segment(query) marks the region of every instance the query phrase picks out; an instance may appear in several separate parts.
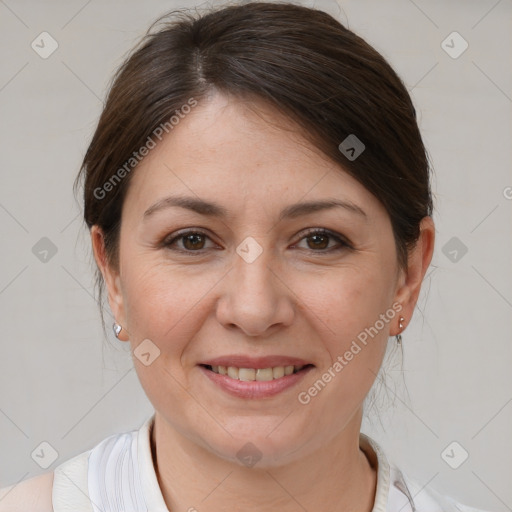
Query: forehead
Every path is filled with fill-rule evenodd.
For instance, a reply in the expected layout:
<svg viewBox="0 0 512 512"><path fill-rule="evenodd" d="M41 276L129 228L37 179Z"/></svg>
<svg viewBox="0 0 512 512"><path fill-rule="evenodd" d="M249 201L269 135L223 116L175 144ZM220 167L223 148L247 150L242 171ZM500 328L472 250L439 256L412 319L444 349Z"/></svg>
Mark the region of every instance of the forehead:
<svg viewBox="0 0 512 512"><path fill-rule="evenodd" d="M265 209L288 202L336 197L354 202L379 209L378 201L356 180L343 170L339 164L334 163L302 136L294 123L263 103L256 104L216 94L203 101L179 121L169 134L146 156L136 169L125 201L139 210L170 193L186 193L200 198L235 204L240 201L253 203Z"/></svg>

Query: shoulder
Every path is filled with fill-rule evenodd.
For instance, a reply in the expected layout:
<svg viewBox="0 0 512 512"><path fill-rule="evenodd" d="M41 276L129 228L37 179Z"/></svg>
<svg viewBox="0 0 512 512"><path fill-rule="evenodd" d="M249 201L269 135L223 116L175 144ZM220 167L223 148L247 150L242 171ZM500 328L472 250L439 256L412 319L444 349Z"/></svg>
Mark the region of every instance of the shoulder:
<svg viewBox="0 0 512 512"><path fill-rule="evenodd" d="M405 489L412 495L415 507L417 512L488 512L481 509L478 509L457 501L450 496L442 494L430 486L423 486L416 481L402 474L402 481L405 485Z"/></svg>
<svg viewBox="0 0 512 512"><path fill-rule="evenodd" d="M360 446L367 455L372 465L378 467L378 474L376 500L376 506L375 510L391 512L395 512L399 510L403 512L488 512L459 502L452 497L440 493L432 487L420 483L409 475L403 473L393 460L388 458L380 444L368 436L361 433L360 440Z"/></svg>
<svg viewBox="0 0 512 512"><path fill-rule="evenodd" d="M53 512L52 493L54 474L52 471L23 481L11 486L0 489L0 512Z"/></svg>

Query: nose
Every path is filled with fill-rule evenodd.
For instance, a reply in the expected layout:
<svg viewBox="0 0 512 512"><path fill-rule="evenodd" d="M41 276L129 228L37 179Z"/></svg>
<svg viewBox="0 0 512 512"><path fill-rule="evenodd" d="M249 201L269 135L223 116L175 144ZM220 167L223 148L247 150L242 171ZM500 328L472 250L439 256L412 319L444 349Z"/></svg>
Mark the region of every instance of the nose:
<svg viewBox="0 0 512 512"><path fill-rule="evenodd" d="M269 335L279 328L291 325L294 317L294 295L289 285L280 274L278 265L273 264L267 256L271 252L265 249L260 256L250 263L235 253L233 266L223 280L222 287L222 293L218 301L216 312L218 321L225 327L229 329L237 328L247 335L252 337Z"/></svg>

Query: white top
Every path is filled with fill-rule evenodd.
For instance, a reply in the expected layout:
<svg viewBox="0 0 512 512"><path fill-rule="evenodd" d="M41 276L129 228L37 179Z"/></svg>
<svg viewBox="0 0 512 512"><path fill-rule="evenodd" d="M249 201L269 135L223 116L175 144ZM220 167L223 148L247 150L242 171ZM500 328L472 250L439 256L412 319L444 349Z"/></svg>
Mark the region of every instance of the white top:
<svg viewBox="0 0 512 512"><path fill-rule="evenodd" d="M166 506L156 477L151 450L151 434L154 422L154 413L138 430L112 435L106 438L90 450L80 454L58 466L54 471L54 480L52 492L54 512L169 512ZM377 484L375 501L372 512L485 512L461 504L448 497L441 495L432 489L424 487L405 477L399 469L390 464L381 448L372 438L360 433L360 446L377 472Z"/></svg>

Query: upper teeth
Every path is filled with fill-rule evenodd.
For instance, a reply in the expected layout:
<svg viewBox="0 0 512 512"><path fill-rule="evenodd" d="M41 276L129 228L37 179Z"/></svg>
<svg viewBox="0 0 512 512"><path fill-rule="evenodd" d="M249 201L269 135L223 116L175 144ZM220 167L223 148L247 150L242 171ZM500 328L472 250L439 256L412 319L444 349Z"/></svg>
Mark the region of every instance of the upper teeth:
<svg viewBox="0 0 512 512"><path fill-rule="evenodd" d="M303 366L296 366L292 365L272 367L262 369L246 368L240 368L231 366L227 367L218 365L220 366L210 366L213 372L230 377L234 379L245 381L268 381L280 378L286 375L289 375L303 368Z"/></svg>

